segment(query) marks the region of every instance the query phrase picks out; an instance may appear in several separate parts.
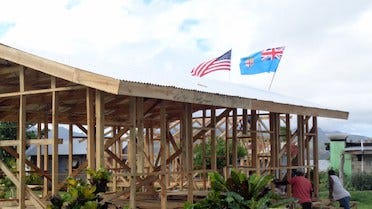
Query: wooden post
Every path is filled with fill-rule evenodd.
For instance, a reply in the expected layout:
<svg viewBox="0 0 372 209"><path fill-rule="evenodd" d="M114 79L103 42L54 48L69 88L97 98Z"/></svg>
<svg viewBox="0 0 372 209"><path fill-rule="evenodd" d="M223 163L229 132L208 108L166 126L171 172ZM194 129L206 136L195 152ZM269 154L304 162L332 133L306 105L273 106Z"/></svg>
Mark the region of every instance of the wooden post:
<svg viewBox="0 0 372 209"><path fill-rule="evenodd" d="M144 131L143 133L144 125L144 116L143 103L143 99L144 98L141 97L137 98L137 125L138 129L137 140L137 145L138 165L138 172L142 174L143 176L144 170Z"/></svg>
<svg viewBox="0 0 372 209"><path fill-rule="evenodd" d="M302 115L298 115L297 118L297 122L298 140L298 154L297 158L298 162L298 166L302 166L304 165L303 161L304 161L303 157L304 151L304 143L303 145L304 140L304 136L303 129L304 129L303 124L303 117Z"/></svg>
<svg viewBox="0 0 372 209"><path fill-rule="evenodd" d="M18 190L19 197L19 208L22 209L26 208L25 200L26 196L26 191L25 193L26 187L25 163L26 157L25 151L26 149L26 96L22 95L20 96L19 111L19 126L18 131L19 149L18 147L19 153L18 167L19 171L19 185L16 185ZM19 76L20 88L20 93L24 92L25 88L25 79L24 68L22 68L21 67Z"/></svg>
<svg viewBox="0 0 372 209"><path fill-rule="evenodd" d="M131 169L130 182L130 194L129 207L132 209L136 209L136 175L137 171L136 160L136 112L136 97L132 97L130 98L129 111L129 118L130 122L129 125L130 129L129 150L128 156L129 160L129 164Z"/></svg>
<svg viewBox="0 0 372 209"><path fill-rule="evenodd" d="M314 130L313 143L313 155L314 169L313 173L314 179L313 178L314 190L314 196L315 198L319 198L319 164L318 145L318 134L317 117L315 116L313 116L313 126Z"/></svg>
<svg viewBox="0 0 372 209"><path fill-rule="evenodd" d="M256 110L251 110L251 121L250 128L251 134L250 132L252 147L252 167L256 169L256 173L259 175L261 173L260 170L260 164L258 156L257 145L258 145L257 140L257 123L258 117L257 119L257 114Z"/></svg>
<svg viewBox="0 0 372 209"><path fill-rule="evenodd" d="M206 165L206 139L205 134L203 134L202 139L202 166L203 174L202 172L203 182L203 190L206 190L206 182L207 178ZM204 108L202 118L202 128L205 129L206 127L205 119L206 117L206 111Z"/></svg>
<svg viewBox="0 0 372 209"><path fill-rule="evenodd" d="M98 169L102 167L105 167L104 160L104 93L98 90L96 90L95 106L96 112L96 169Z"/></svg>
<svg viewBox="0 0 372 209"><path fill-rule="evenodd" d="M167 207L167 200L166 181L166 167L167 169L166 160L166 148L167 144L166 135L167 135L166 131L166 112L164 104L161 104L160 109L160 122L161 146L161 150L164 150L160 153L161 155L161 173L160 177L161 193L161 209L166 209Z"/></svg>
<svg viewBox="0 0 372 209"><path fill-rule="evenodd" d="M86 92L86 104L87 124L87 157L88 165L87 167L94 170L96 166L95 165L95 133L94 104L94 94L93 89L87 87Z"/></svg>
<svg viewBox="0 0 372 209"><path fill-rule="evenodd" d="M237 127L237 119L238 121L237 113L237 109L235 108L233 109L232 126L232 166L235 168L237 168L238 156L238 145L237 134L236 132L238 128Z"/></svg>
<svg viewBox="0 0 372 209"><path fill-rule="evenodd" d="M186 119L185 105L184 104L184 109L180 123L180 131L181 129L180 140L181 146L180 146L182 150L181 159L181 179L180 183L182 191L184 188L184 180L185 176L187 177L188 168L187 157L187 150L188 150L187 146L187 142L186 138L187 136L186 131L187 129L186 124L187 126Z"/></svg>
<svg viewBox="0 0 372 209"><path fill-rule="evenodd" d="M113 172L114 176L112 176L112 191L115 192L117 191L117 176L115 175L118 171L117 172L118 164L116 160L112 160L112 162ZM114 142L112 146L112 150L115 155L120 156L120 153L118 147L119 147L117 142L121 140L119 138L118 140ZM116 127L112 127L112 134L114 137L117 133L117 129Z"/></svg>
<svg viewBox="0 0 372 209"><path fill-rule="evenodd" d="M44 155L43 156L43 168L44 172L48 172L48 163L49 159L48 150L48 145L44 145L43 148ZM46 114L44 120L44 131L43 136L44 134L44 139L47 139L48 137L48 120ZM46 197L48 194L48 179L46 178L44 178L43 187L43 197Z"/></svg>
<svg viewBox="0 0 372 209"><path fill-rule="evenodd" d="M292 169L289 168L292 166L291 143L292 143L291 138L291 132L290 119L290 115L288 114L286 114L286 144L287 162L287 171L286 178L289 179L293 176L291 176L292 172ZM291 194L291 188L289 185L287 188L287 195L290 196Z"/></svg>
<svg viewBox="0 0 372 209"><path fill-rule="evenodd" d="M71 124L69 124L69 145L68 162L68 174L69 176L72 174L72 170L73 164L72 166L73 160L73 125Z"/></svg>
<svg viewBox="0 0 372 209"><path fill-rule="evenodd" d="M216 146L216 109L217 108L213 107L211 109L211 168L213 171L217 171L217 163Z"/></svg>
<svg viewBox="0 0 372 209"><path fill-rule="evenodd" d="M192 111L191 104L187 103L184 107L185 117L185 131L186 147L187 151L186 153L187 169L188 189L188 194L187 198L188 202L192 203L193 201L193 146L192 125Z"/></svg>
<svg viewBox="0 0 372 209"><path fill-rule="evenodd" d="M58 96L56 91L52 91L52 125L53 141L52 145L53 149L52 156L52 195L56 195L58 192L59 174L58 145L58 109L59 103ZM52 89L56 89L56 79L55 77L51 77L51 85Z"/></svg>
<svg viewBox="0 0 372 209"><path fill-rule="evenodd" d="M37 167L40 168L41 168L41 150L42 146L40 145L36 145L37 147ZM41 127L41 122L38 122L37 125L37 135L38 139L41 139L42 138Z"/></svg>
<svg viewBox="0 0 372 209"><path fill-rule="evenodd" d="M226 180L228 178L230 173L229 170L230 162L230 158L229 141L229 114L231 113L228 113L225 118L225 153L226 165L225 176Z"/></svg>

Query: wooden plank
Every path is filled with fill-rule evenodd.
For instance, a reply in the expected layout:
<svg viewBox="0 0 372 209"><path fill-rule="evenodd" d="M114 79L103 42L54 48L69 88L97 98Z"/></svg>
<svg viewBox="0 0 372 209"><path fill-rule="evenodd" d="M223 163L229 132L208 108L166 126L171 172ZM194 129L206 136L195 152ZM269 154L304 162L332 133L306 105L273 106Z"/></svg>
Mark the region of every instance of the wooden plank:
<svg viewBox="0 0 372 209"><path fill-rule="evenodd" d="M71 86L67 87L62 87L46 89L34 90L30 90L22 92L20 92L4 93L0 94L0 98L5 98L12 97L29 95L44 94L54 92L71 91L78 90L86 88L87 87L81 86Z"/></svg>
<svg viewBox="0 0 372 209"><path fill-rule="evenodd" d="M136 162L136 114L136 97L131 97L130 100L129 109L130 125L130 129L129 150L129 154L128 152L129 158L129 164L131 169L130 184L130 197L129 206L131 209L135 209L136 207L136 173L137 169Z"/></svg>
<svg viewBox="0 0 372 209"><path fill-rule="evenodd" d="M102 91L96 90L95 104L96 112L95 111L96 119L96 169L103 167L104 167L104 95Z"/></svg>
<svg viewBox="0 0 372 209"><path fill-rule="evenodd" d="M140 97L138 98L137 99L137 109L136 107L137 113L136 111L137 117L137 143L138 163L138 172L142 174L144 173L144 154L143 156L144 148L144 135L143 131L144 127L144 114L143 99L144 98Z"/></svg>
<svg viewBox="0 0 372 209"><path fill-rule="evenodd" d="M40 168L41 168L41 145L38 145L37 148L37 167ZM42 138L41 125L40 121L39 123L38 121L37 128L37 135L39 139Z"/></svg>
<svg viewBox="0 0 372 209"><path fill-rule="evenodd" d="M0 57L10 61L33 69L62 79L83 85L93 88L99 89L110 93L117 94L119 89L120 80L105 76L86 71L49 60L11 47L1 44L0 45Z"/></svg>
<svg viewBox="0 0 372 209"><path fill-rule="evenodd" d="M161 209L167 209L167 202L166 173L166 167L167 169L166 160L166 140L167 131L166 128L166 113L165 106L161 104L160 111L160 124L161 144L161 150L164 150L160 153L161 157L161 160L160 165L162 173L161 172L160 178L161 192L160 196L161 200Z"/></svg>
<svg viewBox="0 0 372 209"><path fill-rule="evenodd" d="M251 121L250 128L251 134L250 132L251 137L252 149L252 167L256 168L257 172L257 174L260 174L260 164L258 156L258 140L256 130L257 132L257 126L258 118L257 111L255 110L251 110Z"/></svg>
<svg viewBox="0 0 372 209"><path fill-rule="evenodd" d="M187 201L191 203L193 202L193 172L192 174L193 168L193 147L192 126L192 108L190 103L184 105L185 119L185 129L186 136L185 134L186 145L187 153L186 151L187 169L188 188L188 192Z"/></svg>
<svg viewBox="0 0 372 209"><path fill-rule="evenodd" d="M96 166L95 163L95 131L94 110L94 90L90 88L86 88L86 103L87 125L87 129L80 125L78 125L83 132L85 128L86 131L87 137L87 158L88 168L94 170Z"/></svg>
<svg viewBox="0 0 372 209"><path fill-rule="evenodd" d="M30 198L30 199L34 205L38 208L46 208L46 205L35 195L33 193L29 187L24 186L24 191L22 192L29 194ZM19 185L20 184L20 180L15 176L14 175L10 169L1 161L0 162L0 170L2 170L5 174L15 185ZM19 203L19 207L17 208L25 208L26 206L25 201L22 201L25 203L21 204L21 198L18 203Z"/></svg>
<svg viewBox="0 0 372 209"><path fill-rule="evenodd" d="M215 131L216 125L216 109L217 108L213 107L211 109L211 123L210 121L211 127L211 168L213 171L217 171L217 162L216 145L216 129Z"/></svg>
<svg viewBox="0 0 372 209"><path fill-rule="evenodd" d="M47 172L45 172L38 167L32 162L26 159L25 162L25 164L32 168L37 174L44 177L48 180L51 181L51 177L49 176ZM12 156L17 159L19 158L19 154L13 149L15 148L9 147L2 147L2 149L3 149L7 152Z"/></svg>
<svg viewBox="0 0 372 209"><path fill-rule="evenodd" d="M189 102L197 104L210 105L216 106L259 110L275 112L311 115L334 118L347 119L348 117L348 112L335 110L318 108L287 104L284 104L271 101L262 101L255 98L245 98L234 96L228 96L190 90L180 89L173 87L165 87L140 83L121 81L118 93L121 95L125 95L147 97L182 102Z"/></svg>
<svg viewBox="0 0 372 209"><path fill-rule="evenodd" d="M26 145L49 145L53 144L53 139L29 139L25 140ZM19 140L1 140L0 143L0 147L17 146L19 144ZM62 144L62 139L58 139L58 144Z"/></svg>
<svg viewBox="0 0 372 209"><path fill-rule="evenodd" d="M232 112L233 112L232 123L232 166L235 168L237 168L237 156L238 158L237 153L237 121L237 110L235 107Z"/></svg>
<svg viewBox="0 0 372 209"><path fill-rule="evenodd" d="M299 166L303 166L304 164L304 154L303 156L304 150L304 130L303 117L302 115L298 115L297 118L297 124L298 136L297 134L298 142L298 150L299 150L297 158L298 160L298 164Z"/></svg>
<svg viewBox="0 0 372 209"><path fill-rule="evenodd" d="M43 148L44 153L43 160L43 164L44 162L43 168L44 172L47 171L48 171L48 160L49 162L48 155L48 145L44 145ZM47 116L45 113L44 118L44 131L43 135L45 139L46 138L48 137L48 123ZM44 178L46 177L44 175L43 190L43 197L46 197L48 194L48 178ZM48 176L50 179L51 182L51 176L48 175Z"/></svg>
<svg viewBox="0 0 372 209"><path fill-rule="evenodd" d="M52 194L55 195L59 192L58 191L57 186L59 182L59 162L58 157L59 159L58 152L58 112L59 102L57 92L52 92L52 131L53 141L52 145L53 149L52 156ZM56 87L56 78L52 76L51 81L51 87L54 88Z"/></svg>
<svg viewBox="0 0 372 209"><path fill-rule="evenodd" d="M26 186L25 164L26 156L25 152L26 150L26 96L23 95L19 97L20 101L19 110L18 133L18 138L19 146L18 144L19 156L18 161L19 179L18 183L14 185L16 185L18 194L19 194L19 208L22 209L26 208L25 199L26 199L26 195L25 190ZM19 76L20 92L23 92L25 89L25 73L23 67L20 71Z"/></svg>
<svg viewBox="0 0 372 209"><path fill-rule="evenodd" d="M313 170L314 180L313 178L314 186L314 196L315 198L319 198L319 161L318 148L319 150L318 141L318 128L317 117L313 116L313 122L312 120L314 132L315 135L313 137L313 156L314 166Z"/></svg>
<svg viewBox="0 0 372 209"><path fill-rule="evenodd" d="M287 162L287 169L286 178L289 179L292 177L292 172L290 168L292 165L292 161L291 144L292 143L291 136L290 114L286 114L286 144ZM288 186L287 193L288 196L292 195L291 194L291 188L292 187Z"/></svg>
<svg viewBox="0 0 372 209"><path fill-rule="evenodd" d="M72 170L73 164L72 166L73 158L73 125L71 124L69 124L69 146L68 151L69 149L68 156L68 174L70 175L72 174Z"/></svg>

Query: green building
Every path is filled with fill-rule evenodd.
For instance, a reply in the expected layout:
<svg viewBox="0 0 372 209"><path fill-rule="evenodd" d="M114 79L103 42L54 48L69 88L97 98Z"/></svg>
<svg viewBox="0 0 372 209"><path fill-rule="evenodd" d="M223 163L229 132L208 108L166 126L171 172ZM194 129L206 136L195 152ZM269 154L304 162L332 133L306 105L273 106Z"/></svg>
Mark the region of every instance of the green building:
<svg viewBox="0 0 372 209"><path fill-rule="evenodd" d="M341 171L341 169L346 176L350 178L353 173L365 172L372 173L372 140L354 139L349 138L348 135L337 134L339 135L329 135L330 143L327 143L326 149L330 151L330 168L335 169Z"/></svg>

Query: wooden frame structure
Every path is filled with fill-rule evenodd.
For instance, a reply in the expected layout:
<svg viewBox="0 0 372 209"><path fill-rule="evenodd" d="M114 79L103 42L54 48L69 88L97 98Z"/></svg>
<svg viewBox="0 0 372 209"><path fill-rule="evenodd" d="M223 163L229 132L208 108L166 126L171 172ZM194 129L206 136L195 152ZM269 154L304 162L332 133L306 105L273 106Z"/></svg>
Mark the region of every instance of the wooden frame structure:
<svg viewBox="0 0 372 209"><path fill-rule="evenodd" d="M16 186L20 209L26 208L25 201L27 196L37 208L45 208L47 198L56 193L63 187L64 179L60 179L58 171L58 125L67 124L70 130L70 151L68 171L70 176L75 176L87 168L107 167L115 174L110 184L115 197L127 198L130 208L154 208L145 201L137 201L145 195L159 197L161 209L179 207L179 204L174 206L168 201L170 196L184 194L188 201L193 201L194 195L208 188L207 172L217 171L217 160L216 145L217 140L226 140L226 144L232 143L232 153L226 153L227 164L226 171L234 167L249 172L270 172L279 177L286 174L290 175L291 169L302 167L314 170L315 197L318 195L318 165L317 116L346 119L349 113L342 111L280 103L275 101L268 101L199 91L120 80L78 69L49 60L0 44L0 122L16 122L18 126L18 138L13 140L0 141L0 147L18 159L18 175L14 174L0 160L0 167ZM87 146L87 161L76 170L72 170L72 157L73 143L72 128L78 128L86 134ZM30 166L34 172L44 177L44 190L42 198L37 197L25 184L25 165ZM201 170L195 170L193 164L193 149L196 144L203 144L203 165ZM36 165L25 158L25 150L27 144L35 144L39 146ZM25 140L25 128L28 123L38 124L38 139ZM238 144L245 144L248 150L248 156L244 162L236 156ZM47 153L48 146L52 147L53 151L51 172L48 172ZM205 143L210 143L212 153L207 157L205 150ZM123 144L128 144L128 154L123 154ZM53 135L48 140L47 133L48 126ZM197 184L196 178L201 178L203 184ZM206 159L211 161L210 167L205 164ZM314 163L310 164L310 156L313 156ZM280 131L284 127L285 133Z"/></svg>

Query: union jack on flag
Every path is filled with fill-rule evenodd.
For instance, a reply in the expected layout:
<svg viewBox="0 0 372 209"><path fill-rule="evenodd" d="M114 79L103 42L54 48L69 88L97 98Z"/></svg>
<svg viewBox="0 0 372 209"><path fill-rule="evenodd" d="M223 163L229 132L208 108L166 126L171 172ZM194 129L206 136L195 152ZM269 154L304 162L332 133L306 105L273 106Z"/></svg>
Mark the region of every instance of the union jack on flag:
<svg viewBox="0 0 372 209"><path fill-rule="evenodd" d="M245 63L247 67L250 67L254 65L254 58L249 58L251 59L247 59Z"/></svg>
<svg viewBox="0 0 372 209"><path fill-rule="evenodd" d="M272 48L266 49L261 52L261 59L262 61L269 60L277 59L280 60L283 54L283 52L285 48L286 47L275 47L277 48Z"/></svg>

